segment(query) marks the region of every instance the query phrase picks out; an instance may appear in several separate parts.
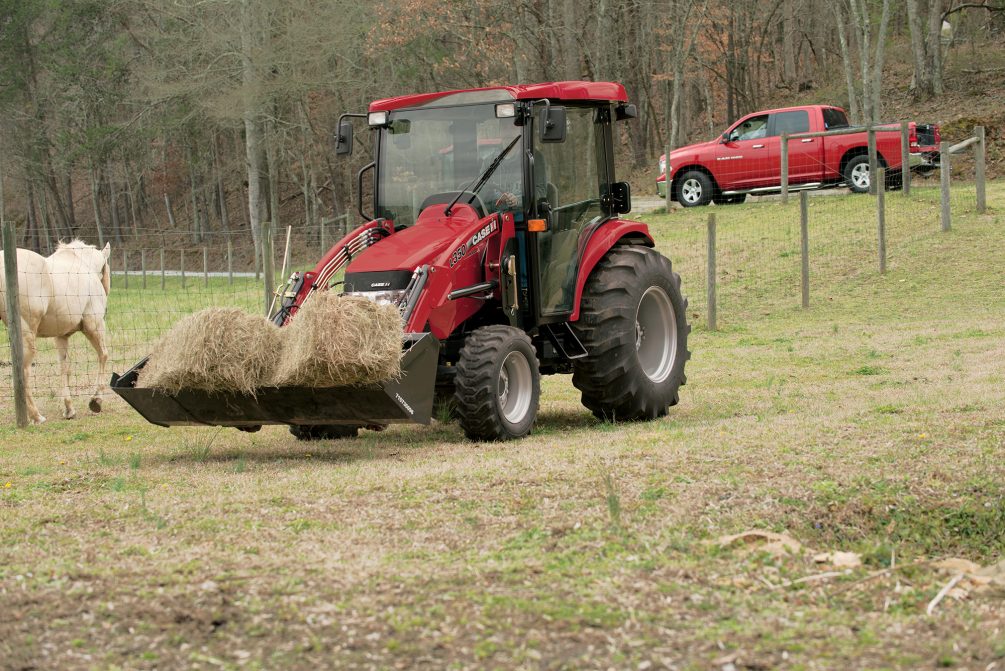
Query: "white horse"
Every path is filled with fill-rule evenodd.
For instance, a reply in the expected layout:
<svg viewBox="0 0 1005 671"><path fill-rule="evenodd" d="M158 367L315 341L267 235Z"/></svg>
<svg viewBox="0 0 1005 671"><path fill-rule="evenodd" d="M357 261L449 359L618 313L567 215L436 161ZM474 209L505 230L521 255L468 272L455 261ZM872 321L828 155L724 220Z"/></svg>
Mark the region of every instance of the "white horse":
<svg viewBox="0 0 1005 671"><path fill-rule="evenodd" d="M101 396L106 388L106 367L108 356L104 318L110 286L110 271L108 263L111 248L107 243L102 251L79 240L61 244L51 256L43 257L29 250L17 249L18 281L22 336L24 347L24 374L26 382L26 402L30 420L37 425L45 421L35 405L29 380L30 368L36 353L36 337L54 337L58 354L63 386L64 418L71 419L76 416L69 390L68 338L75 333L81 331L97 352L99 365L98 380L88 407L94 412L101 412ZM0 319L7 325L3 264L0 257Z"/></svg>

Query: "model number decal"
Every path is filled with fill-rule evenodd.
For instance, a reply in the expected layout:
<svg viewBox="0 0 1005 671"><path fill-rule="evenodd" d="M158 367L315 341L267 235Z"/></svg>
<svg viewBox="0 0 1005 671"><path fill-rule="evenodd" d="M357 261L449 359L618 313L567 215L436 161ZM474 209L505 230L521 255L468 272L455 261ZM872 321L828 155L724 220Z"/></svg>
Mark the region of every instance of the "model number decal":
<svg viewBox="0 0 1005 671"><path fill-rule="evenodd" d="M470 238L467 242L456 249L451 255L449 262L449 267L453 267L466 255L469 250L483 241L494 232L498 230L498 223L496 219L493 219Z"/></svg>

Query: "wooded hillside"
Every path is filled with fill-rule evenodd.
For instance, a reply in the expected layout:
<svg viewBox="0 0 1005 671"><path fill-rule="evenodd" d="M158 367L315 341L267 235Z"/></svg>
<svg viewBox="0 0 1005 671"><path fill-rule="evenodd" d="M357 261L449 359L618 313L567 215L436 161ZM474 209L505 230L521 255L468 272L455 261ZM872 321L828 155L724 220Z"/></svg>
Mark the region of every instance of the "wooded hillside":
<svg viewBox="0 0 1005 671"><path fill-rule="evenodd" d="M215 231L256 245L260 221L311 227L324 217L351 211L351 174L369 160L365 141L350 162L334 160L331 137L339 112L364 110L368 100L413 92L578 78L621 81L640 110L639 119L623 127L622 168L648 171L663 148L709 137L741 113L785 102L826 102L844 105L855 121L888 120L917 109L938 110L939 100L995 96L1005 61L1005 1L915 0L762 0L740 3L723 0L599 0L590 4L564 0L408 0L396 3L246 0L76 0L0 0L0 151L8 217L17 221L22 245L45 252L56 240L78 236L122 246L144 236L169 233L196 244ZM959 80L945 76L950 66L967 75Z"/></svg>

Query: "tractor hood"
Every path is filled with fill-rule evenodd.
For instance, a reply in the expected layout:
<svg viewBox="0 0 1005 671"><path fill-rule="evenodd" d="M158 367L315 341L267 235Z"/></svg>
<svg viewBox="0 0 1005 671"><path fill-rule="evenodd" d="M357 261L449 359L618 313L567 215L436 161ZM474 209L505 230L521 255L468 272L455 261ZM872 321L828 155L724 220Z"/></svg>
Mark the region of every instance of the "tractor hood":
<svg viewBox="0 0 1005 671"><path fill-rule="evenodd" d="M453 208L450 217L443 214L447 204L432 204L422 212L413 226L399 230L362 252L347 266L345 276L346 288L353 291L389 290L405 288L414 269L426 264L445 265L449 254L479 227L480 220L474 208L467 204L457 203Z"/></svg>

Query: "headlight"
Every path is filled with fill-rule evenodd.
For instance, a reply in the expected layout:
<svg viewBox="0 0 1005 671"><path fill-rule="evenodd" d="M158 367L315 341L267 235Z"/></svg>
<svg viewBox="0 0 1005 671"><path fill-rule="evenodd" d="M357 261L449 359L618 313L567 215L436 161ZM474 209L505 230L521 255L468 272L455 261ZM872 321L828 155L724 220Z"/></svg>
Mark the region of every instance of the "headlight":
<svg viewBox="0 0 1005 671"><path fill-rule="evenodd" d="M349 296L358 296L366 298L378 304L389 304L401 307L400 306L404 299L406 292L405 288L398 290L374 291L350 292L345 293Z"/></svg>

